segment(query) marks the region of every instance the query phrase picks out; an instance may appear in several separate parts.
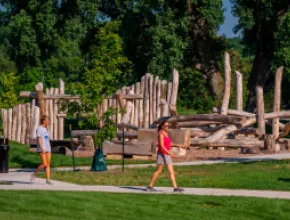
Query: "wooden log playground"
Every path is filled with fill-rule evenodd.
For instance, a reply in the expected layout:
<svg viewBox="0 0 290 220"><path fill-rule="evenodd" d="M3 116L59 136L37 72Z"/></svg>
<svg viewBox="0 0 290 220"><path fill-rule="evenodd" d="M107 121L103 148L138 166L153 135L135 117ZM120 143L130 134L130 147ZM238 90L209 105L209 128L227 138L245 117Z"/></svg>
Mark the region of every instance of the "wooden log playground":
<svg viewBox="0 0 290 220"><path fill-rule="evenodd" d="M140 82L119 89L116 93L104 98L97 108L100 115L109 109L109 107L125 109L125 113L113 116L118 128L115 139L111 142L107 142L103 147L106 155L115 154L120 154L121 145L123 136L121 130L125 128L125 155L142 155L151 156L156 153L157 125L163 121L167 121L170 128L169 132L173 137L174 141L185 146L185 148L194 147L206 147L210 149L217 148L222 151L226 148L245 149L240 152L248 152L248 149L256 149L255 153L262 149L272 152L278 152L284 149L290 150L290 139L284 138L290 133L290 123L286 124L281 123L281 118L290 118L290 110L281 110L281 82L284 67L278 68L275 77L273 108L272 112L265 112L263 88L258 86L256 90L256 111L252 113L243 110L243 74L236 70L236 106L234 110L229 108L231 88L231 67L229 54L225 52L224 65L224 94L221 106L213 108L213 113L206 114L179 115L176 108L179 85L179 73L175 68L172 73L172 82L168 82L148 73L141 78ZM5 136L12 140L27 144L35 139L35 131L39 123L40 115L47 114L51 119L50 131L52 139L59 140L64 140L64 120L66 113L60 108L59 100L64 99L72 101L81 101L79 96L65 94L64 82L60 79L58 88L47 88L44 94L42 82L37 84L34 91L22 91L19 97L32 99L30 103L21 104L9 109L2 109L2 119ZM97 130L74 132L79 136L90 136L95 134ZM266 125L272 126L272 134L266 134Z"/></svg>

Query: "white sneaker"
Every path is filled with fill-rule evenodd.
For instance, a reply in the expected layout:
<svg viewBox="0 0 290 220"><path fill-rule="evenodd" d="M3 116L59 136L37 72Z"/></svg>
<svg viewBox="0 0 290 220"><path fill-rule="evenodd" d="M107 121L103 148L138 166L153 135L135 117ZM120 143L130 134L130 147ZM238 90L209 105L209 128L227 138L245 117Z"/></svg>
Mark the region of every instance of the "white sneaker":
<svg viewBox="0 0 290 220"><path fill-rule="evenodd" d="M30 176L30 181L31 183L34 182L34 181L36 177L34 173L33 172Z"/></svg>
<svg viewBox="0 0 290 220"><path fill-rule="evenodd" d="M50 180L46 180L46 184L49 185L54 185Z"/></svg>

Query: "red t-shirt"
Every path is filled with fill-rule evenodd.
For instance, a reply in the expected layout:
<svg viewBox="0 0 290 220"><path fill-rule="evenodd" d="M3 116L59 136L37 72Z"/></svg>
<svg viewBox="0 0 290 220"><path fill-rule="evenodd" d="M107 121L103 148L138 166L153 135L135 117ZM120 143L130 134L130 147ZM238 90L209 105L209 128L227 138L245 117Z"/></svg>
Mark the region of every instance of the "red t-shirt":
<svg viewBox="0 0 290 220"><path fill-rule="evenodd" d="M170 150L171 140L169 136L165 136L165 134L161 132L159 132L159 136L161 134L163 134L164 140L164 146L169 152ZM164 151L160 145L159 141L159 137L158 140L158 148L157 152L159 152L163 154L168 154L168 153Z"/></svg>

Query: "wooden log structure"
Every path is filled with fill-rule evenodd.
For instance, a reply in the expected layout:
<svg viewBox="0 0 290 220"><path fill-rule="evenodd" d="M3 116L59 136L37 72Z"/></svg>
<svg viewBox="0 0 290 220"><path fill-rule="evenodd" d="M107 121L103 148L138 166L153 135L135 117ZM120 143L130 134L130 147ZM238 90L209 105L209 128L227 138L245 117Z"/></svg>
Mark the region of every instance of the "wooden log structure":
<svg viewBox="0 0 290 220"><path fill-rule="evenodd" d="M176 128L185 128L198 127L202 126L215 125L222 124L222 122L210 121L188 121L186 122L178 122L176 126Z"/></svg>
<svg viewBox="0 0 290 220"><path fill-rule="evenodd" d="M139 125L137 126L143 127L144 125L144 108L143 110L144 105L143 105L145 101L144 92L145 80L145 76L143 76L141 77L140 90L140 94L143 98L143 100L140 100L139 105L139 123L138 123Z"/></svg>
<svg viewBox="0 0 290 220"><path fill-rule="evenodd" d="M223 115L227 115L228 113L229 101L230 97L231 81L231 72L230 61L230 57L229 53L225 52L224 69L225 74L224 87L224 94L221 109L221 114Z"/></svg>
<svg viewBox="0 0 290 220"><path fill-rule="evenodd" d="M154 84L153 79L154 79L152 74L151 76L150 74L149 80L148 78L149 94L149 126L152 123L154 119L152 118L154 118L153 115L154 110L153 109L153 100L154 102L153 93L153 82Z"/></svg>
<svg viewBox="0 0 290 220"><path fill-rule="evenodd" d="M12 116L12 112L13 112L12 108L9 108L8 111L8 132L7 137L12 140L12 122L13 124Z"/></svg>
<svg viewBox="0 0 290 220"><path fill-rule="evenodd" d="M134 115L134 123L132 123L136 126L139 126L139 121L138 123L139 117L139 107L140 103L139 105L140 100L135 100L134 107L135 110ZM140 93L140 82L137 82L135 85L135 93L139 95Z"/></svg>
<svg viewBox="0 0 290 220"><path fill-rule="evenodd" d="M179 72L175 69L173 69L173 73L172 88L170 101L169 106L173 105L176 106L178 93L179 83Z"/></svg>
<svg viewBox="0 0 290 220"><path fill-rule="evenodd" d="M282 76L284 68L285 67L281 67L276 71L275 78L275 82L274 95L273 112L278 112L280 111L281 99L281 86ZM275 140L278 139L279 135L279 118L274 118L272 122L273 124L272 129L272 133ZM280 151L279 146L278 147L277 151Z"/></svg>
<svg viewBox="0 0 290 220"><path fill-rule="evenodd" d="M150 93L149 88L149 79L151 74L147 73L145 76L144 87L144 94L145 92L144 97L144 120L143 118L144 125L142 125L146 128L150 127L149 126L150 110L150 102L149 97Z"/></svg>
<svg viewBox="0 0 290 220"><path fill-rule="evenodd" d="M257 106L257 116L258 132L260 137L265 135L265 127L264 110L264 103L263 88L261 86L257 86L256 88Z"/></svg>
<svg viewBox="0 0 290 220"><path fill-rule="evenodd" d="M27 129L26 130L27 122L26 106L27 105L23 104L21 106L21 131L20 135L21 135L20 139L20 143L25 144L26 133Z"/></svg>
<svg viewBox="0 0 290 220"><path fill-rule="evenodd" d="M236 101L237 109L238 111L242 111L243 109L243 76L240 72L236 71Z"/></svg>
<svg viewBox="0 0 290 220"><path fill-rule="evenodd" d="M264 146L264 141L262 141L255 139L252 140L248 139L244 140L228 139L209 139L211 140L205 139L197 139L193 138L192 140L191 138L191 146L198 146L217 147L221 147L240 148L245 148L258 147L263 148Z"/></svg>
<svg viewBox="0 0 290 220"><path fill-rule="evenodd" d="M31 105L32 104L28 103L26 105L26 111L27 119L26 123L27 123L26 127L26 131L25 144L29 144L30 140L30 136L31 122Z"/></svg>
<svg viewBox="0 0 290 220"><path fill-rule="evenodd" d="M282 137L288 136L287 135L289 134L290 130L290 123L287 123L284 127L283 131L279 134L280 139Z"/></svg>
<svg viewBox="0 0 290 220"><path fill-rule="evenodd" d="M127 139L137 139L138 137L138 132L136 131L128 131L124 132L124 138ZM119 138L123 138L123 133L122 131L118 131L117 133L117 137Z"/></svg>
<svg viewBox="0 0 290 220"><path fill-rule="evenodd" d="M59 138L59 134L58 127L59 129L58 125L59 119L57 116L59 109L58 104L58 100L54 100L53 103L54 101L53 105L54 103L54 110L53 108L54 113L52 114L54 114L54 118L53 135L54 140L58 140ZM59 88L55 88L54 90L54 94L57 95L59 95Z"/></svg>
<svg viewBox="0 0 290 220"><path fill-rule="evenodd" d="M58 138L59 140L63 140L64 138L64 119L63 117L59 117L58 120L58 130L59 134ZM61 79L59 79L59 93L60 95L64 95L65 89L64 81ZM58 112L63 113L61 103L60 101L59 105L59 109L60 111Z"/></svg>
<svg viewBox="0 0 290 220"><path fill-rule="evenodd" d="M167 101L165 99L161 99L160 101L161 111L161 117L164 117L169 115L169 110Z"/></svg>
<svg viewBox="0 0 290 220"><path fill-rule="evenodd" d="M61 95L57 94L59 95L53 94L44 94L43 97L43 99L64 99L69 100L80 99L80 96L74 95ZM35 92L25 91L21 91L19 97L20 98L30 98L35 99L37 98L37 94Z"/></svg>
<svg viewBox="0 0 290 220"><path fill-rule="evenodd" d="M8 136L8 119L7 121L8 117L8 111L5 109L3 109L1 110L2 114L3 130L3 134L6 139Z"/></svg>
<svg viewBox="0 0 290 220"><path fill-rule="evenodd" d="M152 154L151 150L152 146L153 145L149 142L138 142L138 143L124 146L124 153L127 155L138 155L151 156ZM106 141L103 145L103 151L104 155L111 155L118 154L122 154L122 145L120 144L114 144L116 143Z"/></svg>
<svg viewBox="0 0 290 220"><path fill-rule="evenodd" d="M74 138L82 136L92 136L98 133L98 130L72 130L71 133L71 137Z"/></svg>
<svg viewBox="0 0 290 220"><path fill-rule="evenodd" d="M124 127L125 129L138 130L139 128L140 127L131 124L123 123L118 123L116 126L120 129Z"/></svg>
<svg viewBox="0 0 290 220"><path fill-rule="evenodd" d="M228 109L228 115L242 116L247 117L256 117L256 114L243 111L241 111L233 109ZM216 107L213 107L212 111L214 112L212 113L220 113L221 111L222 110Z"/></svg>
<svg viewBox="0 0 290 220"><path fill-rule="evenodd" d="M162 122L163 121L167 121L168 123L175 122L179 122L198 121L213 121L232 124L241 125L246 121L246 117L229 115L209 114L197 114L193 115L179 115L161 118L154 122L156 124L158 124Z"/></svg>
<svg viewBox="0 0 290 220"><path fill-rule="evenodd" d="M126 112L123 117L122 122L122 123L127 124L129 123L131 119L131 115L133 110L134 104L133 105L133 100L127 100L126 107L125 106ZM133 93L133 91L131 90L128 92Z"/></svg>
<svg viewBox="0 0 290 220"><path fill-rule="evenodd" d="M54 108L53 106L54 102L51 98L49 101L49 111L50 121L49 130L51 137L51 139L54 139L54 118L55 120L54 113ZM49 94L53 95L54 93L54 88L50 88L50 90Z"/></svg>
<svg viewBox="0 0 290 220"><path fill-rule="evenodd" d="M22 109L22 105L20 104L18 105L17 106L17 119L16 126L17 124L16 133L16 139L14 139L18 142L20 142L21 138L21 122L22 116L21 118L22 112L21 113Z"/></svg>
<svg viewBox="0 0 290 220"><path fill-rule="evenodd" d="M18 106L14 106L13 108L12 119L12 133L11 138L12 140L16 140L17 126L17 114Z"/></svg>
<svg viewBox="0 0 290 220"><path fill-rule="evenodd" d="M157 92L156 97L156 115L157 119L161 117L161 82L162 81L158 80L156 90L157 90L156 94Z"/></svg>
<svg viewBox="0 0 290 220"><path fill-rule="evenodd" d="M152 105L153 109L153 120L156 120L157 116L157 86L159 79L159 78L157 75L154 80L153 89L153 107Z"/></svg>

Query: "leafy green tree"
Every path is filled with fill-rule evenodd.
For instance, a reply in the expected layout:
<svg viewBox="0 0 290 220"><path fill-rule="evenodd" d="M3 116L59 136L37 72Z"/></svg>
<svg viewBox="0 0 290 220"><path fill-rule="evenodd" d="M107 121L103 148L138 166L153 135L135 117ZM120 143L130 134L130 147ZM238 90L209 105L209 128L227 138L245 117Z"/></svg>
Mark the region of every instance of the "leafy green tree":
<svg viewBox="0 0 290 220"><path fill-rule="evenodd" d="M247 46L255 55L253 66L249 79L248 86L249 93L247 107L252 111L255 105L255 87L259 85L264 87L269 79L271 74L271 63L272 63L277 41L277 33L286 15L289 10L290 4L289 0L258 0L254 1L242 0L231 0L234 5L233 10L234 14L239 18L239 23L236 29L237 31L241 30L243 34L243 40Z"/></svg>
<svg viewBox="0 0 290 220"><path fill-rule="evenodd" d="M16 92L15 88L18 82L18 77L16 77L14 73L6 73L2 72L1 74L0 72L0 102L2 107L12 107L18 103L17 95Z"/></svg>

